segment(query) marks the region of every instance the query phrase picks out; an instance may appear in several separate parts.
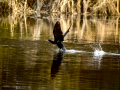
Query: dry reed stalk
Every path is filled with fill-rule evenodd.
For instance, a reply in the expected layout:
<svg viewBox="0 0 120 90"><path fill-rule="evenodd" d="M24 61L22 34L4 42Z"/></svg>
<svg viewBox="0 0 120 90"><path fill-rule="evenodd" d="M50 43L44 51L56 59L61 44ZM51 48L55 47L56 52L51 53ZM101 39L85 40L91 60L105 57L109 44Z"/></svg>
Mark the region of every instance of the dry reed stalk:
<svg viewBox="0 0 120 90"><path fill-rule="evenodd" d="M117 1L117 12L120 13L120 4L119 6L120 2L119 0L117 0Z"/></svg>
<svg viewBox="0 0 120 90"><path fill-rule="evenodd" d="M93 11L94 13L101 12L99 13L109 15L113 15L117 14L117 8L115 2L116 4L116 0L103 0L105 1L99 0L93 7Z"/></svg>
<svg viewBox="0 0 120 90"><path fill-rule="evenodd" d="M54 12L62 12L66 13L67 12L71 12L71 7L72 9L72 13L73 11L74 7L73 9L74 1L72 0L55 0L52 5L52 7L51 11ZM72 7L71 4L70 3L72 3Z"/></svg>
<svg viewBox="0 0 120 90"><path fill-rule="evenodd" d="M52 0L47 2L50 2L46 4L46 2L45 4L46 0L36 0L37 4L36 2L36 6L37 8L33 10L33 9L30 8L27 4L28 0L22 0L19 2L16 1L18 0L11 0L7 2L12 2L12 7L14 12L25 12L25 10L27 14L33 14L34 12L34 15L37 11L46 12L44 9L46 6L46 9L48 4L48 6L51 5L49 8L51 8L48 10L52 12L67 13L82 13L87 14L89 11L89 14L99 14L114 15L119 14L120 7L119 4L120 1L118 0Z"/></svg>
<svg viewBox="0 0 120 90"><path fill-rule="evenodd" d="M35 11L29 7L27 5L27 0L19 2L16 1L18 0L13 1L15 0L12 0L8 1L10 7L11 5L13 13L18 13L16 12L23 14L21 13L26 12L27 14L31 14L35 13Z"/></svg>
<svg viewBox="0 0 120 90"><path fill-rule="evenodd" d="M27 0L25 0L24 5L24 11L25 13L26 9Z"/></svg>
<svg viewBox="0 0 120 90"><path fill-rule="evenodd" d="M87 0L83 0L84 7L82 8L85 10L83 10L86 15L87 11L87 10L89 6L90 0L85 1Z"/></svg>
<svg viewBox="0 0 120 90"><path fill-rule="evenodd" d="M80 0L78 0L77 5L77 12L80 13Z"/></svg>

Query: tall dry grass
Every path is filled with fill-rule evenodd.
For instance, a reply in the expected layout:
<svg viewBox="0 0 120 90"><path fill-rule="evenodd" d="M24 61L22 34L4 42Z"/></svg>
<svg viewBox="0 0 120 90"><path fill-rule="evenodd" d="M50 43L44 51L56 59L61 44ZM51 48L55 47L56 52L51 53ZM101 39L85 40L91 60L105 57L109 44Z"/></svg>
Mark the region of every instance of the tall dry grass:
<svg viewBox="0 0 120 90"><path fill-rule="evenodd" d="M52 7L51 11L54 12L63 12L68 13L66 12L70 13L68 12L75 13L81 13L86 14L84 13L95 14L99 14L114 15L119 14L119 8L120 8L119 4L119 0L75 0L77 1L73 0L55 0L52 5Z"/></svg>
<svg viewBox="0 0 120 90"><path fill-rule="evenodd" d="M49 12L66 13L72 13L76 14L80 13L83 14L90 13L88 14L103 15L118 15L120 13L120 9L119 0L6 0L4 1L9 3L7 4L11 7L12 7L14 13L17 12L26 12L28 14L32 14L38 12L36 11L45 12Z"/></svg>

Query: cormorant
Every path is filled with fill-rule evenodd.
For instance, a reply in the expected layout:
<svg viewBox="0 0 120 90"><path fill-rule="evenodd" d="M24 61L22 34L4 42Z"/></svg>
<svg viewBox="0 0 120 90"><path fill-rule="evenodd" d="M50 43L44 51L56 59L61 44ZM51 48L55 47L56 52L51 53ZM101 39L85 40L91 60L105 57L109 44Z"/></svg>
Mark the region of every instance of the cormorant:
<svg viewBox="0 0 120 90"><path fill-rule="evenodd" d="M56 44L60 49L65 50L67 49L65 47L62 43L63 40L64 42L64 38L69 31L69 30L71 26L71 24L68 30L66 31L64 35L63 34L61 30L60 22L58 21L57 21L54 27L53 33L54 35L54 41L50 40L47 40L53 44Z"/></svg>

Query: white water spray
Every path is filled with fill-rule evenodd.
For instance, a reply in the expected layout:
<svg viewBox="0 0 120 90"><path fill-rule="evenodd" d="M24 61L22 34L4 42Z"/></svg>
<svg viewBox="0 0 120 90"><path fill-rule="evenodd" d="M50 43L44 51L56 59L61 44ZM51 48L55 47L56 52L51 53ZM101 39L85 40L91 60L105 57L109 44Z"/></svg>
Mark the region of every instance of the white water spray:
<svg viewBox="0 0 120 90"><path fill-rule="evenodd" d="M100 46L100 42L96 47L93 47L94 51L94 56L102 56L106 53L102 50L101 44Z"/></svg>

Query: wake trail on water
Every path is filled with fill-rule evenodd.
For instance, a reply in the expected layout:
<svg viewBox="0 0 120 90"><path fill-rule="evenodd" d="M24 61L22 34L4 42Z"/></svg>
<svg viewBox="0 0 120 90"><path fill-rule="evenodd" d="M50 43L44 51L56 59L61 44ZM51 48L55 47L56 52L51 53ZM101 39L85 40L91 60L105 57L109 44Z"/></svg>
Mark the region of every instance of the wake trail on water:
<svg viewBox="0 0 120 90"><path fill-rule="evenodd" d="M89 46L93 49L93 52L89 52L81 50L77 50L71 49L70 50L66 49L65 52L65 53L69 54L80 53L90 53L95 55L93 56L97 56L110 55L120 55L120 54L108 52L103 51L101 46L100 43L98 44L94 44ZM58 49L55 51L60 52L58 51L62 52L62 50Z"/></svg>

